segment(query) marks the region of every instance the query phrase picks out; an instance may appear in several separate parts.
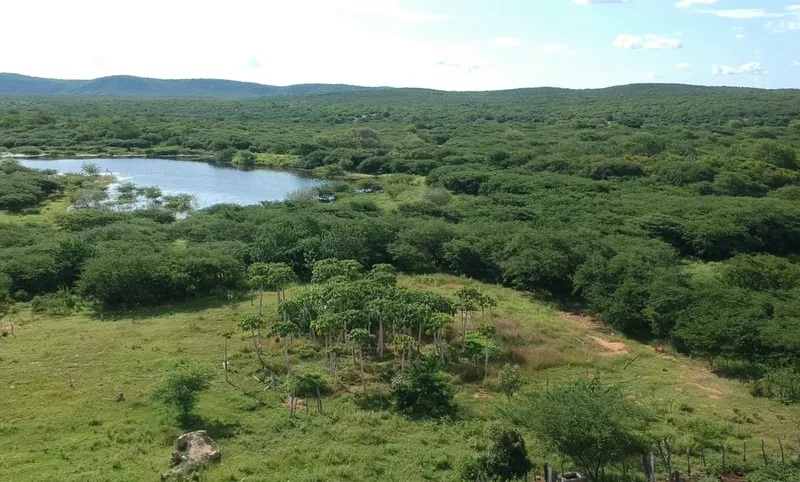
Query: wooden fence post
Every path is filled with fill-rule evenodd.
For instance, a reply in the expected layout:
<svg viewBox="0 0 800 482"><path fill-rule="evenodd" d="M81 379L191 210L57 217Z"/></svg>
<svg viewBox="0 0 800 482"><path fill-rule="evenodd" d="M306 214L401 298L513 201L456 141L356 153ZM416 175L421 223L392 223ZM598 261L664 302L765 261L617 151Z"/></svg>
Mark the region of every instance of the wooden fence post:
<svg viewBox="0 0 800 482"><path fill-rule="evenodd" d="M765 466L768 465L768 461L767 456L765 450L765 442L763 438L762 437L761 444L761 448L762 454L764 461Z"/></svg>
<svg viewBox="0 0 800 482"><path fill-rule="evenodd" d="M785 458L784 451L781 439L779 436L778 441L779 445L781 454L781 463L782 465L785 464Z"/></svg>
<svg viewBox="0 0 800 482"><path fill-rule="evenodd" d="M705 456L704 451L704 447L701 447L701 458L703 465L704 469L707 468L707 465Z"/></svg>
<svg viewBox="0 0 800 482"><path fill-rule="evenodd" d="M544 466L544 468L545 482L555 482L554 480L552 468L551 464L547 463Z"/></svg>
<svg viewBox="0 0 800 482"><path fill-rule="evenodd" d="M743 443L743 461L746 462L747 460L747 440L744 440Z"/></svg>

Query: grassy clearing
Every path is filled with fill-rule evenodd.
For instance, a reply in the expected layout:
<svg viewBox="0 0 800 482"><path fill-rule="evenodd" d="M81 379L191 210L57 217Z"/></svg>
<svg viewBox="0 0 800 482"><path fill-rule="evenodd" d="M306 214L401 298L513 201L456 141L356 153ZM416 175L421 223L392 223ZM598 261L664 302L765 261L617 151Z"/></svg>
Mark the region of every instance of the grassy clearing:
<svg viewBox="0 0 800 482"><path fill-rule="evenodd" d="M12 213L4 210L0 210L0 224L14 224L31 222L40 223L48 223L53 221L55 217L66 212L70 204L69 201L62 197L56 199L45 201L39 208L38 214L32 214Z"/></svg>
<svg viewBox="0 0 800 482"><path fill-rule="evenodd" d="M4 403L0 418L0 480L129 481L151 480L167 469L173 441L186 428L206 428L222 447L223 462L201 474L204 481L264 480L320 481L325 480L457 480L458 466L471 455L487 420L502 419L541 385L591 374L620 385L631 398L690 422L697 421L728 429L731 453L736 454L742 439L749 438L753 458L763 436L773 457L777 450L777 437L796 441L800 409L751 397L742 383L717 377L703 364L618 337L585 317L561 313L511 290L487 285L480 287L499 298L495 319L511 359L521 364L531 383L510 403L494 392L491 378L481 385L465 367L456 377L461 415L455 422L413 422L386 411L359 408L357 373L347 362L342 376L352 384L324 398L325 414L301 414L290 420L283 391L267 390L251 376L257 365L249 338L236 335L230 344L231 383L225 383L222 371L222 338L217 334L234 326L236 317L256 310L250 299L233 303L211 300L137 312L103 320L85 313L65 318L50 318L23 311L6 318L15 323L15 337L0 338L0 385ZM182 360L217 373L210 389L201 395L194 426L180 427L149 395L170 365ZM435 275L401 279L405 285L452 294L466 279ZM283 367L282 344L264 340L271 366ZM302 360L295 356L295 371L325 371L321 358ZM559 460L530 438L535 463ZM386 385L373 378L370 392L386 391ZM114 402L118 391L124 392L127 402ZM273 296L266 297L267 310L274 310ZM299 341L294 347L311 346L311 341ZM793 443L788 443L787 453L797 453ZM381 368L373 362L367 366L371 372Z"/></svg>

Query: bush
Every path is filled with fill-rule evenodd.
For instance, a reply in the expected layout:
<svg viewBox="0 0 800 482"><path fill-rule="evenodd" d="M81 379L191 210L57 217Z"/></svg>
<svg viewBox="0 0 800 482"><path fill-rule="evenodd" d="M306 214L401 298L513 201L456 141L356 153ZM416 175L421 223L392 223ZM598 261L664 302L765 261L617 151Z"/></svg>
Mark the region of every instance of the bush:
<svg viewBox="0 0 800 482"><path fill-rule="evenodd" d="M168 372L163 378L153 393L153 399L161 402L176 411L179 421L184 422L189 418L197 403L197 393L208 388L212 376L202 371L181 365Z"/></svg>
<svg viewBox="0 0 800 482"><path fill-rule="evenodd" d="M392 380L392 393L397 411L407 416L415 418L438 418L453 415L456 408L454 401L454 390L447 374L441 371L438 357L430 357L424 360L418 360L413 362L407 375L399 375Z"/></svg>
<svg viewBox="0 0 800 482"><path fill-rule="evenodd" d="M738 255L722 265L720 273L723 280L730 284L738 287L756 291L788 290L800 284L800 267L785 258L781 258L770 255Z"/></svg>
<svg viewBox="0 0 800 482"><path fill-rule="evenodd" d="M533 465L528 457L525 441L520 432L515 429L496 429L491 432L489 448L485 452L480 454L462 469L461 479L466 482L470 482L478 480L505 481L519 480L526 477Z"/></svg>
<svg viewBox="0 0 800 482"><path fill-rule="evenodd" d="M78 305L79 301L78 297L68 290L61 290L55 293L46 294L34 297L31 301L31 309L36 313L43 313L52 316L70 316L74 311Z"/></svg>
<svg viewBox="0 0 800 482"><path fill-rule="evenodd" d="M618 388L604 385L598 379L582 380L551 388L542 392L531 407L529 415L534 422L534 428L540 437L563 455L570 457L580 466L593 481L598 481L603 468L614 462L618 462L627 457L641 454L647 450L643 435L647 419L646 413L632 401L628 400Z"/></svg>
<svg viewBox="0 0 800 482"><path fill-rule="evenodd" d="M637 177L645 175L644 171L640 165L633 162L621 160L607 160L594 165L589 172L589 177L597 180L606 179L614 177Z"/></svg>
<svg viewBox="0 0 800 482"><path fill-rule="evenodd" d="M754 382L751 388L751 394L758 397L771 398L778 400L785 404L793 404L800 403L800 373L791 369L786 368L774 370L768 373L760 379Z"/></svg>

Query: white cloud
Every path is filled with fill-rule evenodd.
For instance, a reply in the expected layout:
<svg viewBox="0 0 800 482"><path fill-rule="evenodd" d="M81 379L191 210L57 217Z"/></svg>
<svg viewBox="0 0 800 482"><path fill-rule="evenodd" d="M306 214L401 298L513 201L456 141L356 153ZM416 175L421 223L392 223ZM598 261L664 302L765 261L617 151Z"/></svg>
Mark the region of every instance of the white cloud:
<svg viewBox="0 0 800 482"><path fill-rule="evenodd" d="M740 33L736 35L737 40L738 39L743 39L747 37L743 34Z"/></svg>
<svg viewBox="0 0 800 482"><path fill-rule="evenodd" d="M506 36L499 36L501 37L496 37L492 39L490 43L495 46L510 47L516 47L521 45L525 42L521 39L516 37Z"/></svg>
<svg viewBox="0 0 800 482"><path fill-rule="evenodd" d="M676 65L676 68L681 70L685 70L691 67L689 63L681 63Z"/></svg>
<svg viewBox="0 0 800 482"><path fill-rule="evenodd" d="M796 67L800 67L800 61L792 61L791 64L792 66Z"/></svg>
<svg viewBox="0 0 800 482"><path fill-rule="evenodd" d="M768 74L769 72L763 68L759 62L751 62L736 68L724 65L720 65L716 64L712 65L712 75L759 75Z"/></svg>
<svg viewBox="0 0 800 482"><path fill-rule="evenodd" d="M782 20L778 22L767 22L765 25L766 29L774 33L784 33L788 31L795 31L800 30L800 21L786 21Z"/></svg>
<svg viewBox="0 0 800 482"><path fill-rule="evenodd" d="M724 10L697 10L696 13L709 14L724 18L743 19L765 18L770 17L783 17L783 13L770 13L763 9L728 9Z"/></svg>
<svg viewBox="0 0 800 482"><path fill-rule="evenodd" d="M539 52L550 55L574 55L576 52L569 47L568 45L564 44L547 44L543 46L536 49Z"/></svg>
<svg viewBox="0 0 800 482"><path fill-rule="evenodd" d="M663 78L663 75L654 72L650 72L646 74L646 77L651 80L655 80Z"/></svg>
<svg viewBox="0 0 800 482"><path fill-rule="evenodd" d="M573 0L573 3L580 5L595 4L617 4L626 3L630 0Z"/></svg>
<svg viewBox="0 0 800 482"><path fill-rule="evenodd" d="M612 43L612 47L631 49L662 50L682 48L683 46L678 38L649 34L643 35L635 35L619 34Z"/></svg>
<svg viewBox="0 0 800 482"><path fill-rule="evenodd" d="M691 6L695 4L703 4L708 5L717 3L718 0L680 0L675 4L677 8L686 8Z"/></svg>

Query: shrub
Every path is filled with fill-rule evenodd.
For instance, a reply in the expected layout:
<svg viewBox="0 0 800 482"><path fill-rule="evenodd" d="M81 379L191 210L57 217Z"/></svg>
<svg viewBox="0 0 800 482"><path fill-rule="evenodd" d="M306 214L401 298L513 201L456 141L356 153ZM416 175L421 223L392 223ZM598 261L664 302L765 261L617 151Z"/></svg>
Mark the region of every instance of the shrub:
<svg viewBox="0 0 800 482"><path fill-rule="evenodd" d="M189 418L197 403L197 393L207 389L211 379L210 375L202 371L181 365L168 372L161 381L153 393L153 399L161 402L177 411L178 421L184 421Z"/></svg>
<svg viewBox="0 0 800 482"><path fill-rule="evenodd" d="M478 480L507 481L518 480L527 476L533 465L528 457L525 441L520 432L515 429L496 429L491 433L489 446L486 452L480 454L472 461L466 464L461 474L461 478L466 482Z"/></svg>
<svg viewBox="0 0 800 482"><path fill-rule="evenodd" d="M758 397L771 398L776 399L785 404L791 404L800 403L800 373L791 369L786 368L774 370L768 373L760 379L754 382L751 388L751 394Z"/></svg>
<svg viewBox="0 0 800 482"><path fill-rule="evenodd" d="M439 418L451 415L455 412L456 407L453 400L454 396L454 391L448 376L440 370L439 358L435 357L430 357L424 360L417 360L411 366L408 374L395 377L392 382L392 394L395 399L395 405L398 412L413 418Z"/></svg>
<svg viewBox="0 0 800 482"><path fill-rule="evenodd" d="M627 457L640 454L646 450L643 433L647 417L642 408L626 398L619 389L602 384L598 379L581 380L552 388L542 392L531 407L529 415L534 422L534 428L540 437L565 456L571 457L589 476L591 481L599 481L603 467Z"/></svg>

